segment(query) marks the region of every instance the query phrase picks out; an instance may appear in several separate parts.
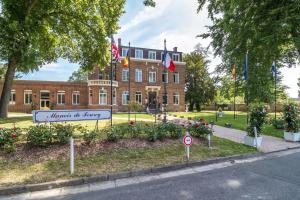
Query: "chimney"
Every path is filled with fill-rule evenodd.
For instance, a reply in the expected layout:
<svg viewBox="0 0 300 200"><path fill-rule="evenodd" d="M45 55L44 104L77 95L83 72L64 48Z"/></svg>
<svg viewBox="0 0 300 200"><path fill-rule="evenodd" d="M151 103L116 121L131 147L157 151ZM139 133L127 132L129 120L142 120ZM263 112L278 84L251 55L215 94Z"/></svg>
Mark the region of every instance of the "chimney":
<svg viewBox="0 0 300 200"><path fill-rule="evenodd" d="M118 46L121 46L121 38L118 38Z"/></svg>
<svg viewBox="0 0 300 200"><path fill-rule="evenodd" d="M177 52L177 49L179 48L175 47L173 49L174 52Z"/></svg>

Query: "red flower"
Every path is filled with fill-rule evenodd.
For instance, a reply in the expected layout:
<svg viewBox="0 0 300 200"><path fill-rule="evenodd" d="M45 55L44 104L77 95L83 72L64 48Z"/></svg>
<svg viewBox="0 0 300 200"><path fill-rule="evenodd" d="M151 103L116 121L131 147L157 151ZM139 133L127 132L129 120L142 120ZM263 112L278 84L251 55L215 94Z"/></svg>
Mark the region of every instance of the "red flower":
<svg viewBox="0 0 300 200"><path fill-rule="evenodd" d="M16 138L17 137L16 133L14 133L10 136L13 138Z"/></svg>
<svg viewBox="0 0 300 200"><path fill-rule="evenodd" d="M130 121L129 125L130 123L130 125L134 125L135 122L134 121Z"/></svg>
<svg viewBox="0 0 300 200"><path fill-rule="evenodd" d="M195 128L199 128L199 124L195 124L194 128L195 126Z"/></svg>

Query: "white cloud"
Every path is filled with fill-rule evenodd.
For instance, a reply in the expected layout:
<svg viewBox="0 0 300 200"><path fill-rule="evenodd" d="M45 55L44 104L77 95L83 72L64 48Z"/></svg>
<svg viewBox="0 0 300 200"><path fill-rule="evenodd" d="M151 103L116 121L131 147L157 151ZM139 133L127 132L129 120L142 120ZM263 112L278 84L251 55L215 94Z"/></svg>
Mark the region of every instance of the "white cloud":
<svg viewBox="0 0 300 200"><path fill-rule="evenodd" d="M40 70L41 71L55 72L60 71L63 69L63 66L58 63L48 63L50 64L43 65Z"/></svg>
<svg viewBox="0 0 300 200"><path fill-rule="evenodd" d="M292 97L296 98L298 95L298 85L297 87L298 78L300 78L300 67L299 65L293 68L284 68L280 70L282 72L283 78L283 84L289 87L289 89L287 91L290 97Z"/></svg>

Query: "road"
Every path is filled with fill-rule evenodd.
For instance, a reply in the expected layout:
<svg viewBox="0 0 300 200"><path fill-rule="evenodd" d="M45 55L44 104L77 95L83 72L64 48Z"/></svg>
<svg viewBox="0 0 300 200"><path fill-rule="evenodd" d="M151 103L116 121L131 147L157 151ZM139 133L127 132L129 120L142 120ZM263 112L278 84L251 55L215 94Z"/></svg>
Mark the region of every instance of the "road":
<svg viewBox="0 0 300 200"><path fill-rule="evenodd" d="M106 200L158 200L162 199L179 200L197 200L201 199L208 200L218 200L224 199L228 200L243 199L247 200L258 199L271 200L275 199L282 200L294 199L292 200L300 199L300 151L279 157L267 158L252 162L236 164L221 168L196 173L180 174L167 178L162 178L137 184L129 184L125 186L109 189L104 189L96 191L48 198L54 200L97 200L101 199Z"/></svg>

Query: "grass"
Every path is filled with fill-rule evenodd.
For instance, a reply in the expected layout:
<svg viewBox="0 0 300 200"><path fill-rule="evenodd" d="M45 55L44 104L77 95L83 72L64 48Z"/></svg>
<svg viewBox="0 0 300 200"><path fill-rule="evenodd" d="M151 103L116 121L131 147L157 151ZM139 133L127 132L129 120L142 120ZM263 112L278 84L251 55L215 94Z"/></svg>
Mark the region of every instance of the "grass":
<svg viewBox="0 0 300 200"><path fill-rule="evenodd" d="M99 174L113 173L133 170L144 169L152 167L170 165L185 162L185 150L183 145L177 139L171 143L155 148L150 147L137 149L126 149L110 150L91 156L75 159L75 177L88 176ZM20 184L37 183L62 179L69 179L69 160L51 160L44 162L23 163L16 161L10 161L0 158L0 186L4 186ZM190 160L201 160L247 153L256 151L255 149L244 145L235 143L228 140L215 137L214 136L212 142L213 148L209 149L206 145L200 144L196 144L191 147Z"/></svg>
<svg viewBox="0 0 300 200"><path fill-rule="evenodd" d="M216 113L213 111L204 111L200 112L196 112L188 113L185 112L169 113L173 115L174 114L178 116L176 117L184 116L185 118L190 117L194 118L195 117L199 118L203 118L209 122L214 121L217 125L221 126L225 126L225 123L229 123L232 125L232 129L233 128L246 131L247 125L247 113L245 112L236 112L236 119L234 119L234 115L233 111L224 111L224 114L225 113L223 117L218 117L216 122ZM267 124L265 125L264 126L263 135L267 135L276 137L283 138L283 130L279 130L274 128L271 124ZM270 117L274 117L274 113L270 113L269 115ZM280 117L280 114L276 116Z"/></svg>

